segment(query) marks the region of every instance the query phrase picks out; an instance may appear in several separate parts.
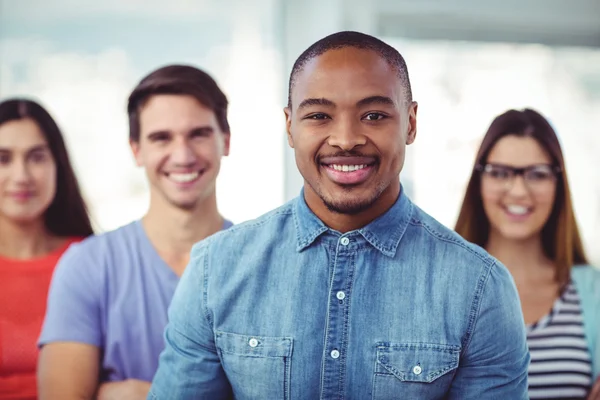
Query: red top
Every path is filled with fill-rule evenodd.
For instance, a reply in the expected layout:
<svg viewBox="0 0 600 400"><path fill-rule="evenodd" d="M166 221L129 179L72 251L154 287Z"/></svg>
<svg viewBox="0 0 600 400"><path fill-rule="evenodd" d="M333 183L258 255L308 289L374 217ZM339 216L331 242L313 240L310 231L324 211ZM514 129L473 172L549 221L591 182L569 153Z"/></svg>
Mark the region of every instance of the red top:
<svg viewBox="0 0 600 400"><path fill-rule="evenodd" d="M36 368L38 352L37 343L46 309L46 303L48 291L53 272L59 259L68 247L73 243L82 240L78 238L70 238L64 245L52 252L42 257L26 260L19 260L0 257L0 400L30 399L35 400L37 396L36 375Z"/></svg>

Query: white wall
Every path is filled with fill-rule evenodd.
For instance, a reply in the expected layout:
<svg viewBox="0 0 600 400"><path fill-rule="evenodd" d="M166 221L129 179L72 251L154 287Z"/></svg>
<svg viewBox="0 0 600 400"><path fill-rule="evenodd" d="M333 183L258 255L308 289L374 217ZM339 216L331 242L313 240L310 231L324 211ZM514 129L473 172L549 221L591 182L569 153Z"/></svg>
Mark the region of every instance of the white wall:
<svg viewBox="0 0 600 400"><path fill-rule="evenodd" d="M253 218L298 195L303 182L286 141L283 111L287 98L287 83L292 64L304 49L327 34L348 29L379 35L404 33L413 40L386 37L406 56L420 106L419 136L415 145L409 147L402 179L416 201L447 225L453 225L464 177L478 136L494 114L511 105L523 106L537 99L530 94L544 91L551 86L533 85L531 78L522 86L518 72L504 76L520 88L528 87L528 93L507 91L501 101L477 90L483 88L475 77L449 89L488 99L489 108L470 110L464 105L447 105L432 86L437 73L461 76L457 61L469 56L453 54L446 49L414 40L442 34L473 39L490 27L490 40L514 37L516 31L521 41L534 39L557 40L547 32L559 32L562 40L600 43L600 26L592 22L600 19L600 3L590 0L570 1L568 16L559 0L518 6L518 13L512 3L487 3L465 0L450 3L437 0L380 0L373 2L358 0L206 0L191 2L184 0L146 0L96 2L82 9L75 0L0 0L0 97L30 94L46 104L65 131L77 171L101 230L112 229L144 214L147 206L147 189L142 171L134 167L127 145L126 97L137 81L151 70L166 63L190 62L206 69L217 79L231 101L232 155L225 160L218 185L219 205L223 213L236 222ZM600 130L594 115L599 115L581 92L574 92L572 86L552 86L552 99L573 99L587 106L578 110L579 124L556 104L543 107L560 126L573 181L576 206L589 248L595 251L600 240L594 229L600 210L600 196L583 193L596 179L595 159L576 158L577 149L596 148L590 132ZM527 64L517 63L530 78L548 57L549 47L533 47ZM467 142L461 124L444 127L442 114L454 122L461 111L472 116ZM435 161L454 153L457 173L436 169ZM561 52L562 61L578 64L588 56L577 53ZM589 73L586 88L598 88L598 74ZM513 21L531 21L529 31ZM439 138L445 134L450 147L440 146ZM510 58L522 53L501 53ZM441 187L443 194L431 190Z"/></svg>
<svg viewBox="0 0 600 400"><path fill-rule="evenodd" d="M214 76L230 100L229 116L232 130L231 155L224 160L218 183L218 202L223 214L235 222L253 218L281 204L284 199L284 138L283 124L284 86L282 49L283 44L282 3L277 0L231 0L190 2L185 0L157 1L97 2L85 7L72 0L0 0L0 98L22 94L38 99L51 111L64 131L79 178L100 231L112 229L141 216L147 210L148 192L143 171L135 167L127 143L128 131L125 110L127 96L141 77L157 67L170 63L191 63L205 69Z"/></svg>

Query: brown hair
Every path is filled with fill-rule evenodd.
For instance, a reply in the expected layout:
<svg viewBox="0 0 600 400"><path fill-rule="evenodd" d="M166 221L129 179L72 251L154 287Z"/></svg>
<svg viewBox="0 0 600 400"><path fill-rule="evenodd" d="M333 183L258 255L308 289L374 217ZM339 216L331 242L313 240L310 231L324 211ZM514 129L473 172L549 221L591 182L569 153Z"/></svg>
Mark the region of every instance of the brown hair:
<svg viewBox="0 0 600 400"><path fill-rule="evenodd" d="M93 230L85 203L75 174L71 164L61 131L52 117L40 104L28 99L9 99L0 103L0 125L15 120L30 119L36 122L46 140L55 163L57 172L56 181L56 194L48 209L44 212L45 225L50 232L57 236L86 237L93 234Z"/></svg>
<svg viewBox="0 0 600 400"><path fill-rule="evenodd" d="M130 141L138 142L140 137L140 109L152 96L162 94L187 95L194 97L200 103L214 112L221 131L230 134L230 129L227 117L228 100L213 78L205 72L195 67L184 65L170 65L155 70L141 80L129 96L127 109L129 117Z"/></svg>
<svg viewBox="0 0 600 400"><path fill-rule="evenodd" d="M561 287L568 282L571 267L578 264L588 264L574 213L562 150L556 134L549 122L539 113L529 108L522 111L510 110L495 118L484 137L476 157L475 164L467 188L455 229L465 239L483 247L487 244L490 227L489 221L484 211L481 195L480 175L476 167L485 163L490 152L496 143L505 136L510 135L533 138L543 147L551 158L554 165L559 168L555 200L551 214L544 226L541 233L543 250L547 257L551 259L556 267L555 278Z"/></svg>

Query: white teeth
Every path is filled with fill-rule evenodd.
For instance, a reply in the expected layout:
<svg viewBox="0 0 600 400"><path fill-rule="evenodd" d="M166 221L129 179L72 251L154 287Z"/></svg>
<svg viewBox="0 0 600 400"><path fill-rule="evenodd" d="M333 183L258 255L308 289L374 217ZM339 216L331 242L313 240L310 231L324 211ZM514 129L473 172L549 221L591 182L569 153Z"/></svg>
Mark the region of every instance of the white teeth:
<svg viewBox="0 0 600 400"><path fill-rule="evenodd" d="M526 214L529 210L529 208L523 206L515 205L509 205L505 207L507 209L509 213L517 215L522 215Z"/></svg>
<svg viewBox="0 0 600 400"><path fill-rule="evenodd" d="M194 172L192 173L171 173L168 175L170 179L176 182L181 183L185 183L190 182L194 180L199 176L199 172Z"/></svg>
<svg viewBox="0 0 600 400"><path fill-rule="evenodd" d="M336 170L339 171L347 172L351 172L365 168L367 166L366 164L358 165L344 165L332 164L331 167Z"/></svg>

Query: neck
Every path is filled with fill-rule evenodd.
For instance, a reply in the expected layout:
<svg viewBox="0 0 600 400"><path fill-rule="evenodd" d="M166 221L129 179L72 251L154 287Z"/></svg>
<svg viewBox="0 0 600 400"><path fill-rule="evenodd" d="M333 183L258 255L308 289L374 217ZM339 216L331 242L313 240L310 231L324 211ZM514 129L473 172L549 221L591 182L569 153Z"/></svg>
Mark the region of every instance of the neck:
<svg viewBox="0 0 600 400"><path fill-rule="evenodd" d="M321 198L310 187L310 185L305 184L304 197L308 206L323 223L330 228L339 232L343 233L362 228L389 210L397 201L400 194L400 181L390 185L378 198L378 199L365 210L355 214L346 214L334 212L329 210Z"/></svg>
<svg viewBox="0 0 600 400"><path fill-rule="evenodd" d="M214 194L190 210L182 209L162 201L152 201L148 213L143 217L142 222L145 231L149 239L159 254L164 260L176 273L181 274L189 259L189 254L193 245L203 239L221 230L224 222L223 217L219 214L216 202L216 198Z"/></svg>
<svg viewBox="0 0 600 400"><path fill-rule="evenodd" d="M42 256L54 250L56 242L56 238L47 231L43 220L39 219L35 221L26 223L17 223L1 217L0 222L0 253L6 257L17 259L29 259Z"/></svg>
<svg viewBox="0 0 600 400"><path fill-rule="evenodd" d="M486 250L508 268L517 284L539 283L541 281L554 280L554 269L552 261L547 258L543 251L541 239L539 235L523 240L516 240L508 239L496 232L492 231L486 246Z"/></svg>

